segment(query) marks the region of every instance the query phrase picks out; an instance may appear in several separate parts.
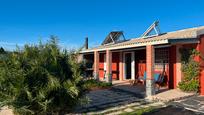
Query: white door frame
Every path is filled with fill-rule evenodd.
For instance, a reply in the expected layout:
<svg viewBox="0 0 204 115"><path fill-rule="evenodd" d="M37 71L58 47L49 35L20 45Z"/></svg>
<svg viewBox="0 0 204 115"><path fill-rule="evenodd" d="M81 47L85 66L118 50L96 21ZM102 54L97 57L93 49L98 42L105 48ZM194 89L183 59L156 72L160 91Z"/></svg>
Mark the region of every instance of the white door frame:
<svg viewBox="0 0 204 115"><path fill-rule="evenodd" d="M124 64L123 69L124 73L123 71L124 75L123 73L123 79L126 80L127 80L126 77L126 67L125 58L125 54L130 53L131 53L131 79L134 80L135 78L135 52L133 51L131 52L124 52L123 55L123 60Z"/></svg>
<svg viewBox="0 0 204 115"><path fill-rule="evenodd" d="M105 81L106 77L106 73L107 68L106 64L107 66L106 59L106 54L104 54L104 76L103 78Z"/></svg>
<svg viewBox="0 0 204 115"><path fill-rule="evenodd" d="M104 54L104 71L106 71L106 54Z"/></svg>

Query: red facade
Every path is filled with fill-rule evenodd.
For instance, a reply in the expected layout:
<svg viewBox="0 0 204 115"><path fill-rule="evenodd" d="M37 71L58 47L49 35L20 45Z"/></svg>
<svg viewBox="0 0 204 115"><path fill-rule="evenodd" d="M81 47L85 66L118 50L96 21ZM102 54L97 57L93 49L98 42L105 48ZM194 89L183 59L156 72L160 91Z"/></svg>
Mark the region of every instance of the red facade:
<svg viewBox="0 0 204 115"><path fill-rule="evenodd" d="M204 63L203 59L199 59L200 63L200 71L201 69L200 76L200 94L203 95L204 95ZM204 34L202 37L201 35L200 43L198 47L199 47L199 51L200 51L202 56L204 56Z"/></svg>
<svg viewBox="0 0 204 115"><path fill-rule="evenodd" d="M98 74L100 79L103 81L108 67L112 68L108 70L112 75L112 80L126 80L133 79L132 76L128 79L125 78L126 73L125 70L126 69L125 64L126 63L124 59L125 53L131 53L131 58L128 59L130 59L134 58L131 62L131 74L134 74L134 78L138 77L139 76L143 76L146 71L149 78L147 79L153 79L152 73L157 72L162 72L162 69L154 68L153 69L155 70L151 70L154 64L159 63L157 62L157 58L161 58L162 57L158 55L159 50L165 50L166 56L168 53L168 60L164 63L167 63L165 65L166 79L165 78L166 85L169 89L173 89L178 87L178 83L183 79L183 75L181 71L181 63L179 49L183 47L188 48L193 48L198 50L204 58L204 36L203 34L200 38L200 42L198 43L179 43L168 45L164 47L160 48L156 47L160 45L155 46L151 46L143 47L140 49L135 50L133 49L127 49L129 50L124 49L119 51L111 51L110 49L111 54L111 58L107 58L112 60L109 62L112 64L107 65L106 55L107 51L106 52L102 51L100 52L99 50ZM204 96L204 62L202 58L200 57L195 57L195 60L200 62L200 94ZM88 60L93 60L94 57L92 53L92 57L91 55L85 55L84 59L85 58L90 59ZM132 68L132 64L134 64L134 69ZM151 48L155 48L153 52ZM92 61L94 62L98 61L96 60L97 61ZM160 67L159 65L156 66Z"/></svg>

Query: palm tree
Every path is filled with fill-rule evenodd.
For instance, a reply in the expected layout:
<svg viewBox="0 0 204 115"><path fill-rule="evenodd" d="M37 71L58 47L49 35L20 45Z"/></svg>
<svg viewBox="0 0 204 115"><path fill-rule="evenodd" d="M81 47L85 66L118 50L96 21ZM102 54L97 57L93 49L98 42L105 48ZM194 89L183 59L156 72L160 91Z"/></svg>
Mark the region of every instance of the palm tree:
<svg viewBox="0 0 204 115"><path fill-rule="evenodd" d="M59 114L71 111L78 103L82 102L83 98L84 90L82 86L83 84L81 78L81 71L80 64L76 60L74 56L73 52L64 51L60 51L57 41L55 37L51 37L51 39L48 43L44 44L40 43L37 45L28 46L30 45L25 45L22 51L18 50L10 54L7 60L3 61L3 64L0 65L0 106L8 106L13 109L16 113L23 114Z"/></svg>

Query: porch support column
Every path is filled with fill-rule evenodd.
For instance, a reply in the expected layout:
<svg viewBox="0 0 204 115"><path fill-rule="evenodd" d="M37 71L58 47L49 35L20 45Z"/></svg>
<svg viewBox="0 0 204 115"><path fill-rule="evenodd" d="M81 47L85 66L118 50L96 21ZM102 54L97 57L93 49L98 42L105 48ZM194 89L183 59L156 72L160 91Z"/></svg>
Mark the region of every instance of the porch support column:
<svg viewBox="0 0 204 115"><path fill-rule="evenodd" d="M179 50L181 47L181 45L177 45L176 48L176 80L175 78L176 82L176 86L178 86L179 82L181 82L182 78L181 63L181 55L179 51Z"/></svg>
<svg viewBox="0 0 204 115"><path fill-rule="evenodd" d="M98 51L94 51L94 71L93 75L96 80L99 80L99 52Z"/></svg>
<svg viewBox="0 0 204 115"><path fill-rule="evenodd" d="M112 81L112 52L110 50L106 50L106 70L107 68L106 75L106 81L111 83Z"/></svg>
<svg viewBox="0 0 204 115"><path fill-rule="evenodd" d="M154 57L155 59L154 53L155 55L154 50L155 50L154 47L155 46L149 45L147 46L146 47L146 67L147 71L146 84L146 94L147 98L149 96L155 95L155 91L154 78L154 59L155 61Z"/></svg>
<svg viewBox="0 0 204 115"><path fill-rule="evenodd" d="M123 79L123 56L122 52L123 51L119 52L119 80L122 81Z"/></svg>

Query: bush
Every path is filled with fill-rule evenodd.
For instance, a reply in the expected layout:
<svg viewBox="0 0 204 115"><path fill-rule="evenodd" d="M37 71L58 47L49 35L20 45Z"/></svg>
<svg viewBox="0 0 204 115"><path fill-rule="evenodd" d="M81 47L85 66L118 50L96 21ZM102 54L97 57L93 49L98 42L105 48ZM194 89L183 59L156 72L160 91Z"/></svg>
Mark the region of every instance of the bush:
<svg viewBox="0 0 204 115"><path fill-rule="evenodd" d="M9 54L7 59L3 61L0 65L0 106L7 106L13 109L15 113L20 114L60 114L71 111L74 106L83 101L83 96L85 89L83 88L83 84L81 76L81 66L77 63L76 59L76 55L72 52L62 51L58 48L57 41L53 36L49 42L45 44L39 43L39 45L32 45L34 46L25 45L23 50L18 50L15 52Z"/></svg>
<svg viewBox="0 0 204 115"><path fill-rule="evenodd" d="M193 91L198 92L199 88L199 82L198 78L200 70L199 69L199 63L194 60L194 57L199 55L199 52L194 49L184 49L186 48L182 49L180 53L182 54L181 58L182 64L182 71L184 75L184 80L179 83L179 88L184 91Z"/></svg>
<svg viewBox="0 0 204 115"><path fill-rule="evenodd" d="M85 81L83 86L85 87L83 88L90 90L94 89L107 88L112 86L112 83L108 83L99 81L92 79L91 80L87 80Z"/></svg>
<svg viewBox="0 0 204 115"><path fill-rule="evenodd" d="M199 81L197 80L192 80L188 82L184 82L184 81L179 83L179 87L181 90L189 92L190 91L198 92L199 86Z"/></svg>

